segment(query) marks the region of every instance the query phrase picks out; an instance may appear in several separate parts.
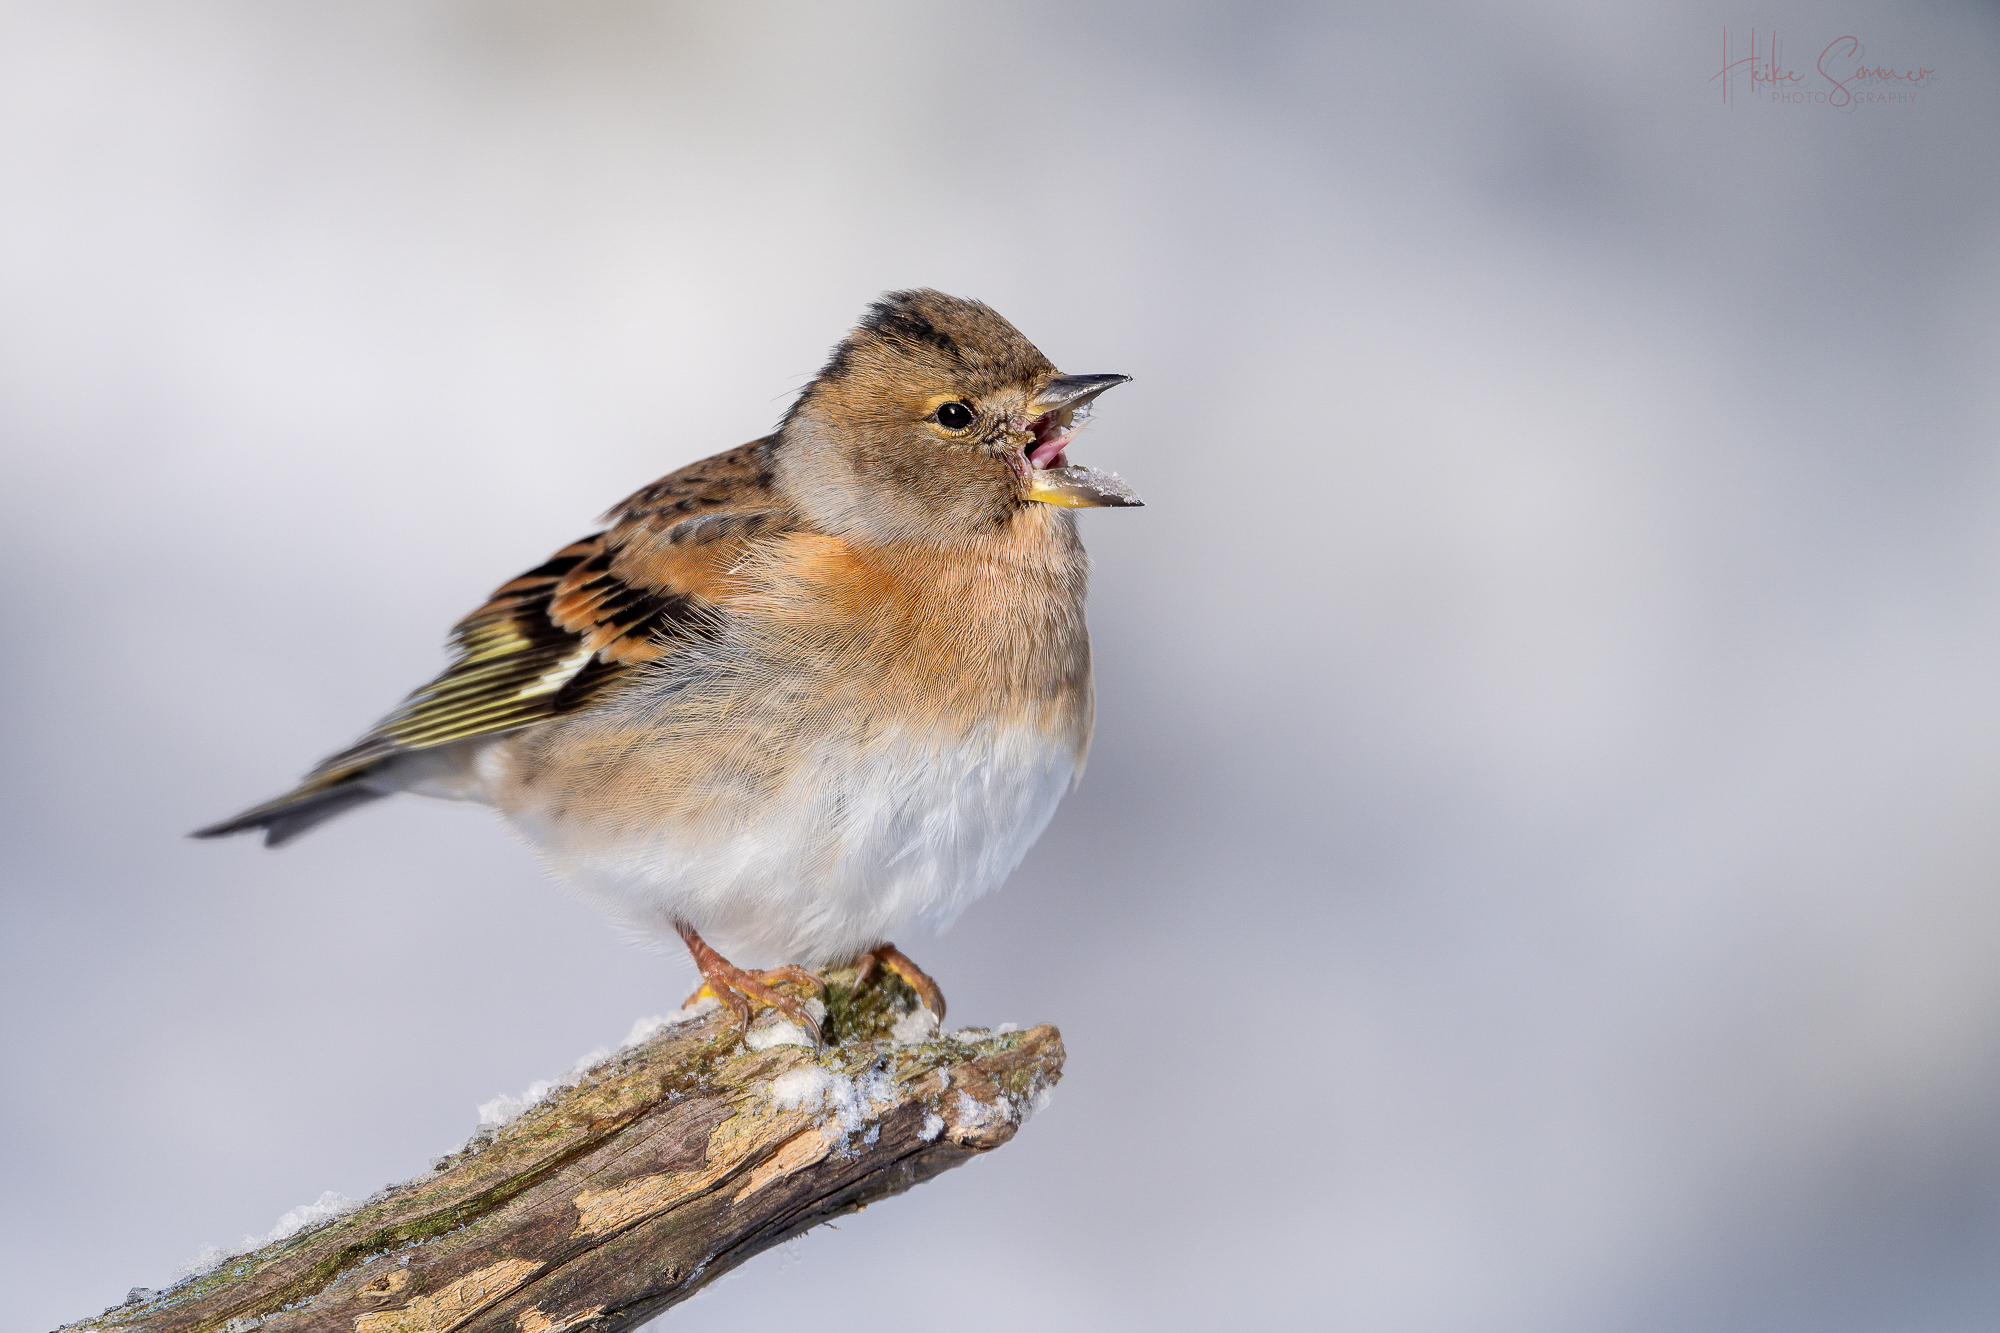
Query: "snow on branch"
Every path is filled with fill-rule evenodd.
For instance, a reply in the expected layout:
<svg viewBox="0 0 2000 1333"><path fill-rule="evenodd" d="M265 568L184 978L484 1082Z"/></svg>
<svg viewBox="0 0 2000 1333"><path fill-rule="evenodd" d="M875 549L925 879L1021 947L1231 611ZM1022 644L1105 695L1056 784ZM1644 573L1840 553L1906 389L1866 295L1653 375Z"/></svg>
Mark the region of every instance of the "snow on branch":
<svg viewBox="0 0 2000 1333"><path fill-rule="evenodd" d="M421 1178L387 1188L356 1207L333 1196L288 1217L248 1254L209 1253L192 1274L163 1291L135 1289L125 1304L66 1328L71 1333L351 1333L615 1333L648 1319L764 1249L826 1221L903 1191L1009 1140L1060 1079L1064 1052L1057 1029L938 1034L898 979L880 968L857 993L851 973L829 975L828 1047L818 1058L797 1028L765 1019L743 1040L729 1011L711 1003L635 1028L633 1044L615 1054L595 1053L566 1077L482 1107L482 1125L469 1143Z"/></svg>

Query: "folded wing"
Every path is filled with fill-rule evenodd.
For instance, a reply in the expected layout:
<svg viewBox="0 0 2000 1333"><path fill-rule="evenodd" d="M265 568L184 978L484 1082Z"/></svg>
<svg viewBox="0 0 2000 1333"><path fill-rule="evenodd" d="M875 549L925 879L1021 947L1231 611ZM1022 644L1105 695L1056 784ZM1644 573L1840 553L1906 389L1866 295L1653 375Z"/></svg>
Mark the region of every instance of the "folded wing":
<svg viewBox="0 0 2000 1333"><path fill-rule="evenodd" d="M521 729L585 707L629 678L633 668L713 637L723 622L716 604L723 583L753 542L791 527L791 517L772 494L767 439L692 465L637 492L606 515L613 526L564 548L540 566L504 584L452 630L453 661L438 677L416 691L356 743L321 762L293 791L194 834L203 838L264 829L267 845L280 845L324 820L394 790L369 776L400 755Z"/></svg>

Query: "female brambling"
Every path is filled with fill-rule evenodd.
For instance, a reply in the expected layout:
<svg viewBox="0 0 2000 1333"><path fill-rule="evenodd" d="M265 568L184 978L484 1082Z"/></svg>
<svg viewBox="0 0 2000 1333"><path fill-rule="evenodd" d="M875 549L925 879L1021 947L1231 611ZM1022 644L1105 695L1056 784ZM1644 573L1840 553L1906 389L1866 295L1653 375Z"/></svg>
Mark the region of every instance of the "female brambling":
<svg viewBox="0 0 2000 1333"><path fill-rule="evenodd" d="M1002 316L980 303L917 289L875 303L770 435L667 475L613 507L600 530L502 587L454 628L455 661L352 746L326 759L292 792L196 833L205 838L259 829L274 847L351 808L400 791L491 804L570 882L628 924L681 936L710 990L748 1022L752 1002L776 1008L815 1032L811 1019L773 980L817 981L804 969L852 959L901 974L939 1020L946 1007L935 983L886 941L913 920L942 925L1017 866L1084 765L1093 717L1085 605L1087 562L1069 509L1141 503L1116 477L1069 465L1064 453L1080 411L1125 375L1063 375ZM703 936L790 960L766 973L735 968Z"/></svg>

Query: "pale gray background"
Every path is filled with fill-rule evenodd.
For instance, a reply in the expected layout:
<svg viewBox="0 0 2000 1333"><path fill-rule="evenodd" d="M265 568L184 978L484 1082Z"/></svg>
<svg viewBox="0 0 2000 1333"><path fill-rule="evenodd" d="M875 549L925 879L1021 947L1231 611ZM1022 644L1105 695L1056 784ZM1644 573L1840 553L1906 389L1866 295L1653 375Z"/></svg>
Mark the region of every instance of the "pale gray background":
<svg viewBox="0 0 2000 1333"><path fill-rule="evenodd" d="M1056 1103L1005 1152L744 1269L669 1324L897 1329L1317 1327L1401 1333L1988 1330L2000 1324L2000 157L2000 20L1968 4L687 6L658 3L51 3L0 9L0 445L4 445L4 1009L0 1277L7 1331L89 1314L330 1188L360 1197L464 1139L477 1102L555 1072L685 992L686 965L628 949L483 812L405 799L346 819L280 854L180 835L279 789L435 670L448 623L654 475L764 432L869 298L921 283L990 300L1067 370L1128 372L1078 456L1131 477L1152 507L1089 516L1101 717L1091 772L1021 872L942 940L904 940L945 983L957 1022L1059 1021L1072 1057ZM1808 76L1823 45L1854 32L1874 62L1939 70L1915 105L1836 111L1721 100L1723 25L1743 56L1753 26Z"/></svg>

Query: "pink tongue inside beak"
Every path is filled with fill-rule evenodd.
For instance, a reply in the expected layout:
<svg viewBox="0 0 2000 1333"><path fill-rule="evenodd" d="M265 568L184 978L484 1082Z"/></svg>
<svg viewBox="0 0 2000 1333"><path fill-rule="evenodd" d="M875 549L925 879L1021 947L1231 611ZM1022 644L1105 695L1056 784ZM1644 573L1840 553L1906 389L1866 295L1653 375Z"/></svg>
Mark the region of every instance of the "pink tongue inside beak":
<svg viewBox="0 0 2000 1333"><path fill-rule="evenodd" d="M1055 412L1047 412L1034 421L1034 448L1028 449L1028 463L1035 468L1045 468L1062 465L1062 449L1070 440L1070 432L1057 424Z"/></svg>

